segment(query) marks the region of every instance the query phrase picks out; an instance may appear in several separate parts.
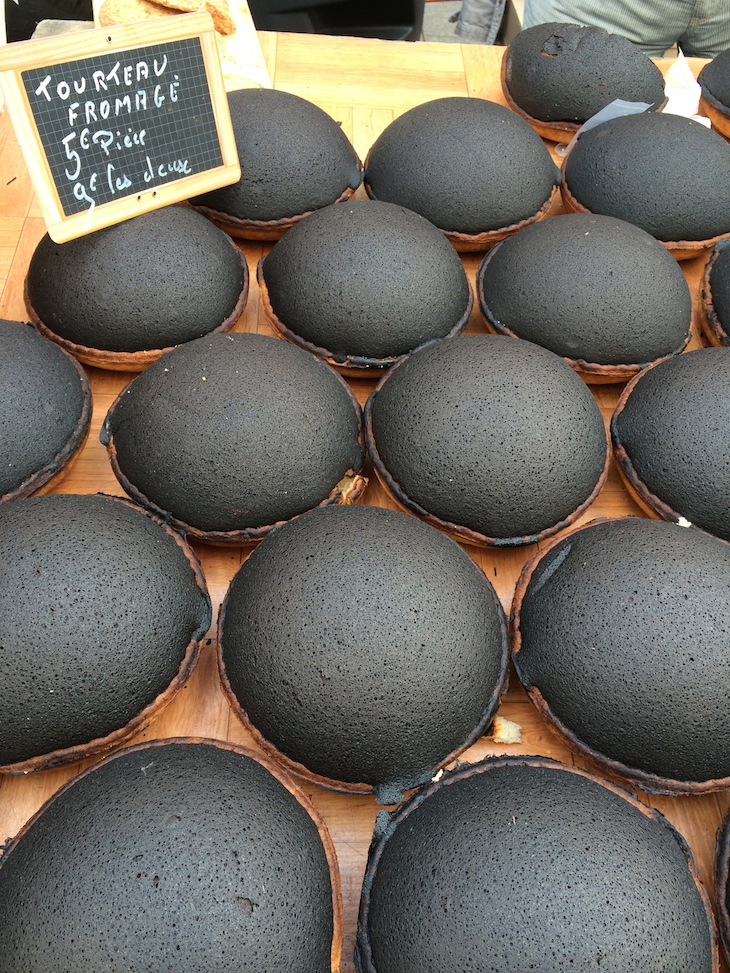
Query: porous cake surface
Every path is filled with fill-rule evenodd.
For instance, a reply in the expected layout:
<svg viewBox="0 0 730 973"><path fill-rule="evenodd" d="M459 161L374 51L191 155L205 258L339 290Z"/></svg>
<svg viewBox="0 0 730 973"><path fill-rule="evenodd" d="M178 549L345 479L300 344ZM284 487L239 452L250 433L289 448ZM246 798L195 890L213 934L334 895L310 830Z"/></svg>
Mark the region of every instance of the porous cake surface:
<svg viewBox="0 0 730 973"><path fill-rule="evenodd" d="M322 209L291 229L275 246L263 262L263 275L273 311L287 328L310 343L333 353L335 360L352 354L380 360L405 353L428 340L444 337L466 321L470 305L469 286L461 260L443 234L421 216L395 204L371 201L353 201Z"/></svg>
<svg viewBox="0 0 730 973"><path fill-rule="evenodd" d="M728 465L730 450L730 347L697 349L678 358L661 362L642 374L630 390L622 406L614 415L611 428L615 446L623 448L632 472L649 492L671 510L661 511L665 519L684 518L699 527L730 541L730 469Z"/></svg>
<svg viewBox="0 0 730 973"><path fill-rule="evenodd" d="M205 743L172 743L124 752L102 763L52 799L5 858L0 873L0 970L4 973L57 973L61 970L94 973L104 970L153 973L228 973L291 973L329 973L333 931L332 885L322 841L312 817L282 783L252 757Z"/></svg>
<svg viewBox="0 0 730 973"><path fill-rule="evenodd" d="M247 270L241 256L226 234L188 206L176 205L154 210L59 245L45 234L32 256L27 277L27 300L41 323L61 338L81 346L113 352L131 352L167 348L206 335L232 316L247 282Z"/></svg>
<svg viewBox="0 0 730 973"><path fill-rule="evenodd" d="M615 99L647 103L656 108L664 101L664 81L660 70L639 48L626 38L597 27L566 23L542 23L519 32L510 44L505 56L505 81L509 92L517 105L534 118L544 121L584 122Z"/></svg>
<svg viewBox="0 0 730 973"><path fill-rule="evenodd" d="M724 106L726 111L730 111L730 51L724 51L703 67L698 77L698 81L705 95L709 94L720 106Z"/></svg>
<svg viewBox="0 0 730 973"><path fill-rule="evenodd" d="M102 439L112 439L121 473L148 502L185 524L205 530L225 531L272 525L323 502L348 471L358 472L364 460L359 440L360 410L342 379L330 367L304 351L279 339L247 333L208 336L169 352L139 375L122 393L106 417Z"/></svg>
<svg viewBox="0 0 730 973"><path fill-rule="evenodd" d="M125 726L167 689L180 670L193 641L201 638L210 624L210 602L181 546L160 524L128 502L105 496L51 495L18 500L0 507L0 718L0 767L101 739Z"/></svg>
<svg viewBox="0 0 730 973"><path fill-rule="evenodd" d="M711 292L712 309L716 316L721 329L724 334L723 343L728 343L730 334L730 244L723 240L716 245L712 260L709 281Z"/></svg>
<svg viewBox="0 0 730 973"><path fill-rule="evenodd" d="M478 274L481 308L488 322L500 331L506 330L570 359L599 364L644 364L680 351L688 340L692 311L691 295L685 278L676 261L654 237L630 223L610 217L585 214L565 214L535 224L496 245L483 259Z"/></svg>
<svg viewBox="0 0 730 973"><path fill-rule="evenodd" d="M241 179L236 183L192 198L191 203L245 220L269 221L295 217L333 203L348 189L356 189L362 181L361 165L353 148L338 123L319 107L299 96L278 90L252 88L229 92L228 99L237 151L241 167Z"/></svg>
<svg viewBox="0 0 730 973"><path fill-rule="evenodd" d="M466 969L480 973L578 970L617 973L709 973L713 968L713 937L707 907L688 865L688 850L681 837L656 811L641 808L627 793L543 758L495 758L446 775L440 782L422 789L391 815L377 823L361 898L356 960L357 973L460 973Z"/></svg>
<svg viewBox="0 0 730 973"><path fill-rule="evenodd" d="M662 241L703 241L730 230L730 145L719 135L691 119L669 114L654 112L613 118L581 134L564 164L564 182L576 200L591 212L614 216L636 224Z"/></svg>
<svg viewBox="0 0 730 973"><path fill-rule="evenodd" d="M479 98L448 97L430 101L404 112L388 126L371 147L366 163L366 180L374 198L399 204L420 213L442 230L475 234L510 226L535 215L549 199L560 176L543 142L526 121L504 106Z"/></svg>
<svg viewBox="0 0 730 973"><path fill-rule="evenodd" d="M528 538L562 522L593 494L607 460L606 437L600 411L587 386L564 361L542 347L516 338L474 334L432 344L403 359L380 384L367 403L369 448L376 458L376 468L394 481L399 500L450 524L461 525L489 538L515 543L526 543Z"/></svg>
<svg viewBox="0 0 730 973"><path fill-rule="evenodd" d="M621 773L653 775L649 785L654 790L676 790L671 782L722 781L730 776L730 725L726 704L730 681L730 609L727 596L730 579L730 546L698 530L665 522L631 517L592 524L552 546L535 565L518 609L519 644L513 654L515 667L528 692L538 691L551 713L578 742Z"/></svg>
<svg viewBox="0 0 730 973"><path fill-rule="evenodd" d="M78 434L80 444L84 434L78 428L90 402L90 392L85 377L69 356L50 341L38 334L30 325L3 319L0 323L0 476L0 497L16 490L32 476L46 469L50 475L61 466L58 456Z"/></svg>
<svg viewBox="0 0 730 973"><path fill-rule="evenodd" d="M236 700L255 728L288 759L331 781L371 785L382 804L399 800L403 791L432 778L437 766L485 731L498 705L506 674L506 634L502 610L490 582L457 544L433 528L404 513L359 505L318 508L273 531L251 555L233 580L221 616L221 655L225 674Z"/></svg>

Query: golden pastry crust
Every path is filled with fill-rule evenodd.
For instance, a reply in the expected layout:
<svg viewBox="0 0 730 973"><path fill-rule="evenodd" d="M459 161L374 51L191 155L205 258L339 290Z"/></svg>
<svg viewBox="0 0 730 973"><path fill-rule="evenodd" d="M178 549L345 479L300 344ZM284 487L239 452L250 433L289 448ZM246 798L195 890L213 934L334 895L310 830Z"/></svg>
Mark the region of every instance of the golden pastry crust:
<svg viewBox="0 0 730 973"><path fill-rule="evenodd" d="M160 0L156 2L152 0L104 0L99 12L99 21L102 26L109 26L157 17L204 10L211 14L217 33L228 35L236 32L236 25L231 16L227 0Z"/></svg>
<svg viewBox="0 0 730 973"><path fill-rule="evenodd" d="M173 10L162 7L151 0L105 0L99 11L99 22L101 26L113 26L118 24L150 19L160 16L174 14Z"/></svg>
<svg viewBox="0 0 730 973"><path fill-rule="evenodd" d="M207 11L212 17L216 31L225 35L235 32L236 26L231 16L227 0L189 0L158 0L160 5L178 12L196 12L201 9Z"/></svg>

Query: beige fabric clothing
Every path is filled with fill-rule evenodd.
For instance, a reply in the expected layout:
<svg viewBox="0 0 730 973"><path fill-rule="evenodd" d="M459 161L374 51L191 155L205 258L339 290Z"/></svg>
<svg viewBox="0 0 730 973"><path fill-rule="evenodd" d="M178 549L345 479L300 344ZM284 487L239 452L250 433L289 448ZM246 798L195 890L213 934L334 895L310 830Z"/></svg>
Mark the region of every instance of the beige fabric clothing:
<svg viewBox="0 0 730 973"><path fill-rule="evenodd" d="M638 45L651 57L660 57L676 43L686 55L712 58L730 47L730 0L525 0L524 28L547 22L568 22L599 26L611 32L622 34Z"/></svg>

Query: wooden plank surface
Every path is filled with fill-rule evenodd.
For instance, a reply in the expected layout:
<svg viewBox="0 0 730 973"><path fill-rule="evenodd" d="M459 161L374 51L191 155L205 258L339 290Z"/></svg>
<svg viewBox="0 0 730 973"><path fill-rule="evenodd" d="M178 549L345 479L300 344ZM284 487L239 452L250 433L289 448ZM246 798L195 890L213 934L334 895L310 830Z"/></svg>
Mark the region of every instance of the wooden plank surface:
<svg viewBox="0 0 730 973"><path fill-rule="evenodd" d="M473 46L420 44L309 36L261 34L261 43L274 86L300 95L320 105L341 123L362 156L393 117L414 104L445 95L471 95L503 102L498 79L502 49ZM44 228L6 116L0 117L0 317L24 320L23 281L31 256ZM342 971L350 973L359 893L372 827L378 808L373 798L332 794L305 783L304 788L323 815L333 835L342 873L345 925ZM218 681L213 631L198 667L185 688L138 740L191 734L256 746L226 703ZM80 459L56 492L121 494L98 438L100 425L116 394L132 375L89 368L94 400L92 431ZM715 833L730 802L728 791L706 796L674 798L639 795L644 801L659 808L688 839L707 887L711 891ZM469 761L494 753L544 754L571 763L581 763L543 723L514 678L499 713L522 725L522 744L502 747L483 737L463 757ZM63 782L91 761L17 777L0 776L0 844L15 832ZM503 550L465 549L485 571L508 610L520 568L538 547ZM247 550L221 550L201 544L197 546L216 611ZM606 485L582 521L601 516L640 514L612 468ZM269 333L255 286L236 330ZM594 386L594 393L607 421L615 405L621 385ZM696 306L703 260L699 258L683 265ZM254 282L256 264L269 245L241 243ZM392 506L373 476L363 499L366 504ZM374 386L371 380L354 379L350 382L362 404ZM481 254L464 255L464 263L472 284ZM476 308L466 330L472 334L486 331ZM691 348L701 345L695 330Z"/></svg>

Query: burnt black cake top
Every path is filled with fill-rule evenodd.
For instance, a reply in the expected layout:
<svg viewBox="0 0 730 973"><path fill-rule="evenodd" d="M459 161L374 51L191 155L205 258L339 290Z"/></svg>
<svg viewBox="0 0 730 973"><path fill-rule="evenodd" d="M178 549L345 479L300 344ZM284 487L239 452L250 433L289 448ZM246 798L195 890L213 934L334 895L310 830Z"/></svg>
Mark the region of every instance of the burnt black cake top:
<svg viewBox="0 0 730 973"><path fill-rule="evenodd" d="M514 605L516 635L513 656L518 675L532 697L574 745L614 771L638 781L653 792L680 792L728 786L730 775L730 724L727 718L727 700L730 689L730 608L727 595L730 578L730 546L696 529L654 520L626 518L594 523L561 540L523 571Z"/></svg>
<svg viewBox="0 0 730 973"><path fill-rule="evenodd" d="M522 31L514 38L505 54L505 84L516 105L537 120L584 122L615 99L649 103L656 108L664 101L664 81L660 70L639 48L626 38L594 26L581 26L570 23L541 23Z"/></svg>
<svg viewBox="0 0 730 973"><path fill-rule="evenodd" d="M242 173L239 181L231 185L194 197L192 203L242 220L269 221L292 218L333 203L349 189L355 190L362 182L362 168L356 153L338 123L316 105L298 96L273 89L243 89L227 93L236 146Z"/></svg>
<svg viewBox="0 0 730 973"><path fill-rule="evenodd" d="M591 212L614 216L636 224L662 241L702 241L730 231L730 145L719 135L694 120L674 115L654 112L613 118L581 134L564 164L564 183L575 199Z"/></svg>
<svg viewBox="0 0 730 973"><path fill-rule="evenodd" d="M537 343L568 359L605 365L642 364L681 351L689 337L692 309L690 292L684 276L676 261L655 238L632 224L611 217L569 213L536 223L498 244L483 258L477 277L481 310L490 325L502 333L510 333Z"/></svg>
<svg viewBox="0 0 730 973"><path fill-rule="evenodd" d="M363 462L360 408L343 379L330 367L303 350L274 338L246 332L205 337L169 352L143 372L124 389L106 416L101 439L113 447L117 475L135 498L184 526L203 532L228 532L263 528L288 519L327 500L343 479L359 472Z"/></svg>
<svg viewBox="0 0 730 973"><path fill-rule="evenodd" d="M474 335L433 343L398 362L371 396L366 407L368 445L378 473L397 498L413 512L428 517L448 530L456 525L475 535L466 537L474 542L506 545L525 544L573 519L597 492L607 461L606 437L599 407L583 381L563 360L540 346L515 338Z"/></svg>
<svg viewBox="0 0 730 973"><path fill-rule="evenodd" d="M264 741L316 782L342 789L375 790L381 804L399 801L403 791L431 779L439 765L483 734L496 710L506 676L506 634L502 609L487 578L455 542L410 515L385 509L359 505L319 508L272 532L246 561L233 580L221 614L221 664L234 703Z"/></svg>
<svg viewBox="0 0 730 973"><path fill-rule="evenodd" d="M390 124L371 147L366 163L366 182L374 198L399 204L420 213L442 230L476 234L511 226L535 215L549 200L559 174L542 140L523 119L503 106L480 98L448 97L427 102L405 112Z"/></svg>
<svg viewBox="0 0 730 973"><path fill-rule="evenodd" d="M471 308L471 296L463 264L442 233L421 216L395 204L370 201L356 201L328 207L306 218L283 237L263 261L262 272L272 310L292 338L320 349L336 363L355 358L382 361L408 352L428 340L445 337L464 328Z"/></svg>
<svg viewBox="0 0 730 973"><path fill-rule="evenodd" d="M121 751L74 779L44 806L4 858L0 876L0 969L42 973L73 970L77 973L98 973L102 969L144 970L148 973L227 971L296 970L305 973L331 973L334 927L331 861L319 833L325 828L295 784L285 784L253 755L210 742L173 741Z"/></svg>
<svg viewBox="0 0 730 973"><path fill-rule="evenodd" d="M726 345L730 344L730 240L721 240L716 244L706 270L708 290L703 296L710 305L709 309L710 325L713 332L713 343Z"/></svg>
<svg viewBox="0 0 730 973"><path fill-rule="evenodd" d="M392 814L381 813L370 850L361 899L355 965L359 973L411 973L416 970L455 973L464 970L593 970L610 973L711 973L716 967L714 926L708 901L683 838L658 812L642 805L633 795L584 771L541 758L519 757L487 760L444 775L440 782L421 789Z"/></svg>
<svg viewBox="0 0 730 973"><path fill-rule="evenodd" d="M87 433L91 416L91 395L87 375L74 359L25 323L0 319L0 480L0 499L13 499L38 490L58 473L82 444Z"/></svg>
<svg viewBox="0 0 730 973"><path fill-rule="evenodd" d="M84 756L91 741L96 744L129 726L129 735L141 721L137 718L174 684L177 688L196 660L197 642L210 626L210 604L197 560L179 537L128 501L102 496L49 495L21 500L0 506L0 560L5 567L0 582L0 675L0 766L5 767L44 757L47 766Z"/></svg>
<svg viewBox="0 0 730 973"><path fill-rule="evenodd" d="M698 81L705 97L709 96L718 105L724 107L725 111L730 111L730 51L725 50L703 67L698 77Z"/></svg>
<svg viewBox="0 0 730 973"><path fill-rule="evenodd" d="M637 377L621 400L612 420L611 431L615 449L623 472L644 501L664 519L677 521L680 517L711 533L730 541L730 401L730 347L695 350L677 358L660 362Z"/></svg>
<svg viewBox="0 0 730 973"><path fill-rule="evenodd" d="M175 205L152 211L62 244L55 243L47 234L40 241L31 260L25 285L29 310L53 334L76 345L113 352L133 352L168 348L201 336L222 327L228 320L231 327L242 311L248 283L248 270L241 254L226 235L189 207Z"/></svg>

